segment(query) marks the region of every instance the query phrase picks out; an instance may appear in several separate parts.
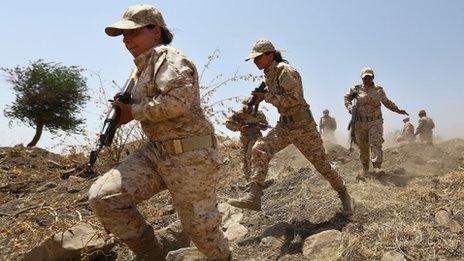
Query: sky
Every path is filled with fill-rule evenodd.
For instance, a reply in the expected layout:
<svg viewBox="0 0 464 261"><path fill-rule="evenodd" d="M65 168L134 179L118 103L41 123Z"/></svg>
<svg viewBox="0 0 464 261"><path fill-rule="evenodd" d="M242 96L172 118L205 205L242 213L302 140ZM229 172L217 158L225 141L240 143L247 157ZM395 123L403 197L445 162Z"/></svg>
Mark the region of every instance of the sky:
<svg viewBox="0 0 464 261"><path fill-rule="evenodd" d="M196 65L200 72L213 50L220 49L219 56L206 71L202 82L207 83L219 75L226 78L236 74L262 74L252 63L244 61L257 38L269 38L279 50L283 50L283 56L301 73L306 98L316 119L327 107L338 122L337 135L342 138L348 136L346 128L350 117L343 106L343 97L352 85L360 82L360 70L367 66L372 67L376 75L375 82L384 88L389 98L411 114L412 123L417 123L417 111L425 108L436 125L436 133L446 139L464 136L464 90L461 77L464 73L464 0L434 1L430 0L388 1L375 0L313 1L236 0L232 1L208 0L145 1L161 10L168 27L175 33L173 45L183 51ZM120 37L112 38L104 34L104 27L120 19L125 9L139 1L87 1L43 1L3 0L0 5L3 14L0 18L2 37L0 52L0 67L27 66L31 60L43 59L48 62L59 62L67 66L76 65L86 69L87 82L92 99L79 115L87 120L84 128L93 135L99 130L104 109L94 104L102 98L102 87L110 98L117 90L112 80L122 86L134 64ZM10 146L31 141L35 129L6 119L3 114L5 107L13 102L15 97L4 73L0 73L0 146ZM65 135L64 141L45 131L37 146L57 151L69 144L77 145L83 141L81 136ZM259 84L247 81L238 81L220 88L215 96L215 100L233 96L245 96ZM402 128L402 116L383 108L385 133ZM265 106L270 109L266 113L271 124L275 124L279 114L270 106ZM234 136L218 124L217 129ZM232 104L237 109L240 104Z"/></svg>

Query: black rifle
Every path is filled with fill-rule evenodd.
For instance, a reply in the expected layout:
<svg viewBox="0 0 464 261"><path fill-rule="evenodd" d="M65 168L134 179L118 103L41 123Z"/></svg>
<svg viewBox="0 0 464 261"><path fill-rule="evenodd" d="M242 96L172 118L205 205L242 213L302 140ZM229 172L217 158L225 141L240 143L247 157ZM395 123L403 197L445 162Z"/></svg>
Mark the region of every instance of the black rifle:
<svg viewBox="0 0 464 261"><path fill-rule="evenodd" d="M90 171L96 162L98 156L104 145L105 146L111 146L115 133L117 129L116 123L118 122L120 115L120 108L117 106L112 106L105 119L102 129L99 134L98 143L95 149L91 151L89 161L87 166ZM124 87L123 92L118 94L114 99L123 102L121 103L129 104L131 99L131 94L135 81L132 76L126 81Z"/></svg>
<svg viewBox="0 0 464 261"><path fill-rule="evenodd" d="M357 93L353 94L353 105L351 109L351 119L348 125L348 131L350 131L350 151L353 151L353 143L357 145L355 130L355 126L357 119Z"/></svg>
<svg viewBox="0 0 464 261"><path fill-rule="evenodd" d="M266 130L270 128L271 128L271 126L267 124L261 123L246 123L245 126L250 129L254 129L259 128L261 130Z"/></svg>
<svg viewBox="0 0 464 261"><path fill-rule="evenodd" d="M259 102L256 101L256 96L253 95L252 99L247 103L248 108L247 109L247 113L249 114L253 114L255 115L257 113L259 105ZM253 92L264 92L265 90L266 85L264 81L258 86L260 87L255 88Z"/></svg>

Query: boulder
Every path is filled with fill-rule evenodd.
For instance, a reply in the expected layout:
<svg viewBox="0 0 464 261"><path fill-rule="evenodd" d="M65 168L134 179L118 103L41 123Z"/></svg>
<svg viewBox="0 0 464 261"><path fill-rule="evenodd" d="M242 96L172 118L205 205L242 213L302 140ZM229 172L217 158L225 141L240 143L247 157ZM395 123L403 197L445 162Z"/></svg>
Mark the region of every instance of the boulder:
<svg viewBox="0 0 464 261"><path fill-rule="evenodd" d="M305 239L303 246L303 256L310 260L339 260L342 256L342 233L337 230L327 230L311 236Z"/></svg>

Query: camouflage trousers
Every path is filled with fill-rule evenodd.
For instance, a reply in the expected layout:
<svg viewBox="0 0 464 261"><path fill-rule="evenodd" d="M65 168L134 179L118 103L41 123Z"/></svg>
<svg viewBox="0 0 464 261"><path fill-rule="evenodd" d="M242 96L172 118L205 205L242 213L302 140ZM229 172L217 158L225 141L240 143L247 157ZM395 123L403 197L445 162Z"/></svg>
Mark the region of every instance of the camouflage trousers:
<svg viewBox="0 0 464 261"><path fill-rule="evenodd" d="M322 138L324 142L327 142L336 143L335 132L335 130L329 130L325 129L324 131L323 129L321 136L322 134Z"/></svg>
<svg viewBox="0 0 464 261"><path fill-rule="evenodd" d="M419 138L421 142L426 143L433 143L433 132L431 131L426 131L428 132L423 132L419 133Z"/></svg>
<svg viewBox="0 0 464 261"><path fill-rule="evenodd" d="M242 146L242 150L243 164L242 169L245 176L247 180L250 178L251 174L251 163L252 149L257 140L262 137L261 133L257 134L256 134L249 136L241 136L240 139Z"/></svg>
<svg viewBox="0 0 464 261"><path fill-rule="evenodd" d="M374 121L366 122L356 122L355 127L355 132L357 145L360 151L360 159L363 164L369 164L369 157L372 162L379 163L383 162L383 156L382 145L384 141L383 136L383 119L379 119Z"/></svg>
<svg viewBox="0 0 464 261"><path fill-rule="evenodd" d="M295 145L302 153L324 177L337 192L344 192L346 189L343 180L331 166L326 155L321 137L317 130L315 121L309 117L306 119L298 122L290 123L284 123L280 122L264 137L258 140L254 146L252 152L252 174L251 181L263 186L268 172L269 162L275 154L291 144Z"/></svg>
<svg viewBox="0 0 464 261"><path fill-rule="evenodd" d="M170 192L175 207L184 229L201 252L211 259L228 257L229 253L228 241L221 230L221 215L217 208L217 202L216 187L218 179L217 171L221 162L216 149L202 149L175 155L160 154L150 142L124 159L121 163L98 179L91 187L89 191L89 197L90 205L104 227L117 237L128 242L139 238L148 225L145 219L136 207L137 204L166 189Z"/></svg>

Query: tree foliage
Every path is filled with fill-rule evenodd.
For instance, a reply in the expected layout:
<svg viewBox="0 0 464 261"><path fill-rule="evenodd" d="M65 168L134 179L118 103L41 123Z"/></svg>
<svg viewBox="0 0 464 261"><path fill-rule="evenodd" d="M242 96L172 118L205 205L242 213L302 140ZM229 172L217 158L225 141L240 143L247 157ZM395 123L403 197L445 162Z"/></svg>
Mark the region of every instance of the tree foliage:
<svg viewBox="0 0 464 261"><path fill-rule="evenodd" d="M29 126L36 128L36 134L31 142L27 146L34 146L40 138L42 131L44 128L53 133L59 130L75 133L82 131L81 126L85 119L78 118L78 114L85 103L88 100L86 80L82 74L83 69L77 66L64 66L58 63L48 62L42 60L32 61L28 67L1 68L7 75L7 81L11 84L16 96L15 101L4 110L4 115L12 120L18 120Z"/></svg>

